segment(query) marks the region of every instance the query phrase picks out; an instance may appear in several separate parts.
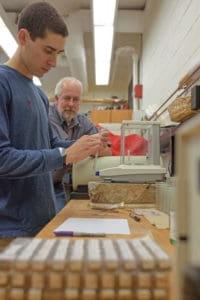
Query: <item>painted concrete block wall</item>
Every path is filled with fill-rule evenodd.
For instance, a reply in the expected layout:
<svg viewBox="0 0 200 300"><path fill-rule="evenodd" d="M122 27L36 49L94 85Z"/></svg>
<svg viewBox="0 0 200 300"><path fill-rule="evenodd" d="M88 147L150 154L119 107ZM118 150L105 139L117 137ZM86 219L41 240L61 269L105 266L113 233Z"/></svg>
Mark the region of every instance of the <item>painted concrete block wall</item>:
<svg viewBox="0 0 200 300"><path fill-rule="evenodd" d="M142 59L142 80L144 87L144 91L143 108L145 109L150 105L159 106L176 88L180 79L196 64L200 62L200 0L149 0L145 13L144 20L143 50Z"/></svg>

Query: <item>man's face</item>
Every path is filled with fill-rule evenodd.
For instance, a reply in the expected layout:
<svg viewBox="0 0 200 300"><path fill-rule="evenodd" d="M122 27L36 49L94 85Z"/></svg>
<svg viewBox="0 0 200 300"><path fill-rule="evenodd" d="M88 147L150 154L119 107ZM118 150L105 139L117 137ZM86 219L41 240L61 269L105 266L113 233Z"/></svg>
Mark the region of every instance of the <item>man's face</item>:
<svg viewBox="0 0 200 300"><path fill-rule="evenodd" d="M58 111L64 120L67 122L71 121L77 114L79 110L80 106L81 92L81 87L73 83L68 83L64 85L63 84L62 90L60 95L56 97L56 104Z"/></svg>
<svg viewBox="0 0 200 300"><path fill-rule="evenodd" d="M57 55L64 51L64 46L66 38L61 35L52 32L48 32L44 38L37 38L34 40L32 40L27 30L23 30L22 37L24 36L24 41L22 38L21 49L21 56L22 62L26 70L28 75L33 75L41 77L46 73L52 68L56 66Z"/></svg>

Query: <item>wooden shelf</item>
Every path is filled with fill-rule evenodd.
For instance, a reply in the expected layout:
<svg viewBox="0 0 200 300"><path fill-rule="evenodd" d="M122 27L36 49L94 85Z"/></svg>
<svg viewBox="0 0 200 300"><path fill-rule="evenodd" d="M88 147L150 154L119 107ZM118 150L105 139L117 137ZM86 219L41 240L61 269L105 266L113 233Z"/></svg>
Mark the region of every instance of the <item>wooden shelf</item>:
<svg viewBox="0 0 200 300"><path fill-rule="evenodd" d="M83 98L82 103L86 103L101 104L119 104L128 103L128 100L121 99L117 99L119 100L108 98L110 99L84 99Z"/></svg>

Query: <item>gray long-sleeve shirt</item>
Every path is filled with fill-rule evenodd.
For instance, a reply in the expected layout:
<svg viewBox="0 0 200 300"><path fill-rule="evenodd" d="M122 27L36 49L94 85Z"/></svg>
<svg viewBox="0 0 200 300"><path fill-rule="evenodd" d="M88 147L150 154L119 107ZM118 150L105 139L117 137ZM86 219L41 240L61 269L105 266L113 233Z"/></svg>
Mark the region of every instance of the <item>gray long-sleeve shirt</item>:
<svg viewBox="0 0 200 300"><path fill-rule="evenodd" d="M78 140L81 136L85 135L89 135L97 133L98 131L94 124L84 115L82 114L77 114L77 116L68 124L62 119L57 110L55 104L49 107L49 117L54 135L60 138L65 139Z"/></svg>
<svg viewBox="0 0 200 300"><path fill-rule="evenodd" d="M98 131L94 124L84 115L82 114L78 114L75 118L71 120L70 124L67 124L62 118L58 112L56 107L55 104L49 107L49 118L51 123L52 129L54 136L55 136L62 139L71 140L76 140L80 138L81 136L85 135L89 135L97 133ZM70 172L70 168L63 168L54 172L53 173L53 178L54 182L61 182L66 172L68 173ZM70 180L65 177L66 180Z"/></svg>

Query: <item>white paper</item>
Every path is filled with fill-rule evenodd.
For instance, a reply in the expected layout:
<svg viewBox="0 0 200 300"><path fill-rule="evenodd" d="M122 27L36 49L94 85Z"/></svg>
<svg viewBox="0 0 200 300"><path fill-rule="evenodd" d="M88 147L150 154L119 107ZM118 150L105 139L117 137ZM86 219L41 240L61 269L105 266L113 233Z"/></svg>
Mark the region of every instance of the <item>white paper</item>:
<svg viewBox="0 0 200 300"><path fill-rule="evenodd" d="M97 218L69 218L53 231L56 233L57 232L63 232L70 231L79 233L80 232L88 233L92 233L119 234L130 234L130 231L127 219L117 219Z"/></svg>

